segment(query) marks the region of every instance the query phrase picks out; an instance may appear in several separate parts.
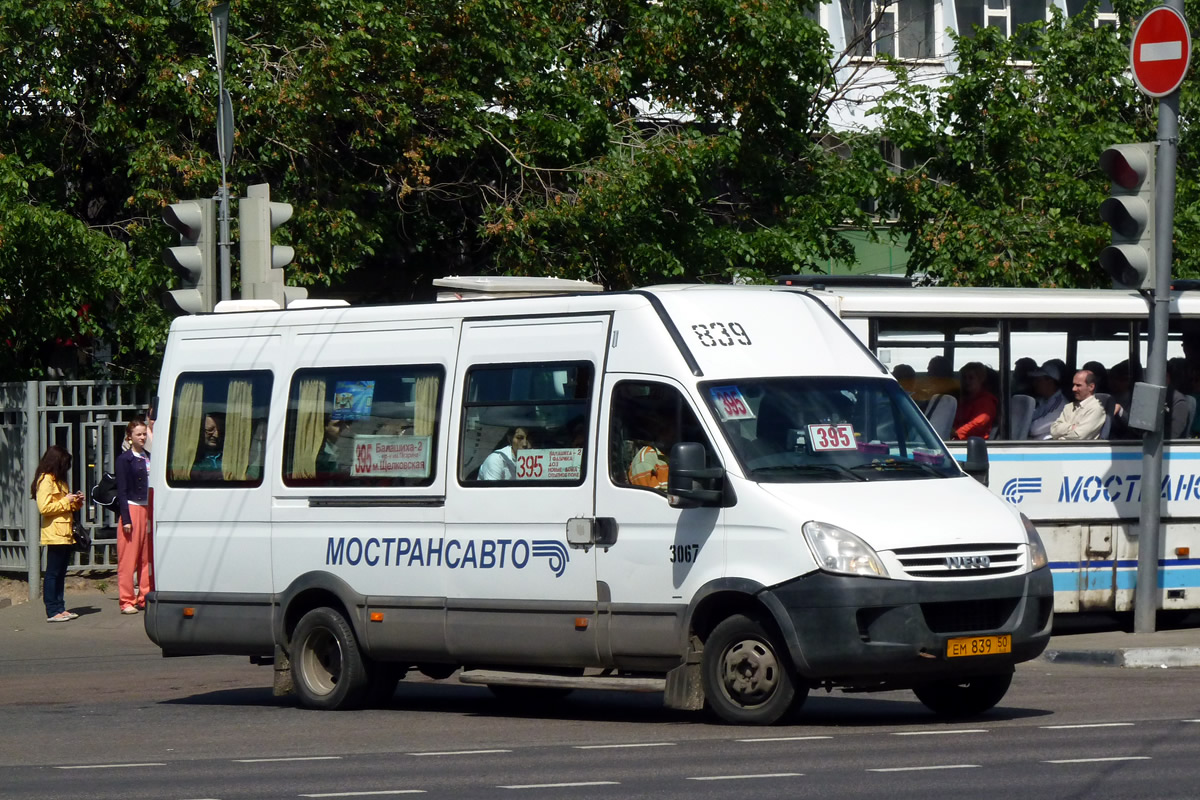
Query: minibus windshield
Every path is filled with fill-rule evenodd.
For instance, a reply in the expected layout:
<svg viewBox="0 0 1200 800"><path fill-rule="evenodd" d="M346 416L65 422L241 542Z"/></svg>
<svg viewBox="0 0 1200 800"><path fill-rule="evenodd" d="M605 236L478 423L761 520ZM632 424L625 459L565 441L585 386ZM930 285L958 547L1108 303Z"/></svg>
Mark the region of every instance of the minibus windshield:
<svg viewBox="0 0 1200 800"><path fill-rule="evenodd" d="M702 385L701 390L749 479L761 482L813 482L899 480L952 477L963 475L922 413L896 381L880 378L846 377L785 377L713 382Z"/></svg>

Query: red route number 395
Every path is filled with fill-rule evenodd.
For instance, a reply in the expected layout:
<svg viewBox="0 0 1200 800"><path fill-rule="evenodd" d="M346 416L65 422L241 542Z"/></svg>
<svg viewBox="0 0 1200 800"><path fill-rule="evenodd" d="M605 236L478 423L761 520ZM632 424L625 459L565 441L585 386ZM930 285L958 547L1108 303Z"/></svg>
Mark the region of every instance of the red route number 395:
<svg viewBox="0 0 1200 800"><path fill-rule="evenodd" d="M814 451L855 450L856 446L852 424L847 423L843 424L816 424L808 425L809 439Z"/></svg>

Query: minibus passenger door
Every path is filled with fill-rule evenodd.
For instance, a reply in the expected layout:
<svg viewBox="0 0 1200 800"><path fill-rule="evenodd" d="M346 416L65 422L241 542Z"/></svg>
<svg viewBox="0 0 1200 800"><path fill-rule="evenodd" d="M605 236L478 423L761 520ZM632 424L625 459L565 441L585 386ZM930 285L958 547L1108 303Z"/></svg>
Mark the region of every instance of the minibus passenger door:
<svg viewBox="0 0 1200 800"><path fill-rule="evenodd" d="M449 649L461 663L559 667L598 666L596 602L596 546L578 546L572 539L604 532L595 519L593 460L598 364L602 363L610 320L608 314L557 318L470 320L464 321L455 385L452 457L455 465L447 485L446 536L441 555L446 589L446 630Z"/></svg>

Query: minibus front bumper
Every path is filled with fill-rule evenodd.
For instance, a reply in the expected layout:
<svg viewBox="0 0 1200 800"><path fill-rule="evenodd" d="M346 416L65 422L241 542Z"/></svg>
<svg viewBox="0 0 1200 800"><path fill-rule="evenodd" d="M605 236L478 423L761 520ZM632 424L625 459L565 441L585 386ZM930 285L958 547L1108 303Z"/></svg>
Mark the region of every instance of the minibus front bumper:
<svg viewBox="0 0 1200 800"><path fill-rule="evenodd" d="M1052 622L1053 592L1050 569L1044 568L1023 575L960 581L913 581L813 573L764 590L759 597L772 610L799 676L812 682L867 688L903 688L943 677L1010 672L1014 664L1038 657L1048 644ZM979 654L951 655L950 640L959 640L953 651L962 653L964 639L977 639ZM996 652L1008 644L1010 652Z"/></svg>

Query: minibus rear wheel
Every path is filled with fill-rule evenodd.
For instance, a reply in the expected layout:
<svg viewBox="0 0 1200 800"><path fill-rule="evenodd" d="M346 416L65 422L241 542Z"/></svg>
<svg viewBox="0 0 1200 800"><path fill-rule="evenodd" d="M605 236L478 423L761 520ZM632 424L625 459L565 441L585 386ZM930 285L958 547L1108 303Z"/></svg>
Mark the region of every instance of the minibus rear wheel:
<svg viewBox="0 0 1200 800"><path fill-rule="evenodd" d="M957 679L951 679L915 687L914 694L930 710L942 717L966 717L979 715L991 709L1002 700L1011 684L1012 672L1000 675L986 675Z"/></svg>
<svg viewBox="0 0 1200 800"><path fill-rule="evenodd" d="M777 639L762 621L754 617L738 614L727 618L717 625L704 643L702 659L702 677L705 696L710 709L723 721L735 724L770 725L780 720L796 703L797 690L786 654L777 644Z"/></svg>
<svg viewBox="0 0 1200 800"><path fill-rule="evenodd" d="M342 710L360 708L366 699L368 684L367 670L352 629L342 615L330 608L320 607L307 612L298 623L291 641L290 658L295 691L304 706L324 710Z"/></svg>

